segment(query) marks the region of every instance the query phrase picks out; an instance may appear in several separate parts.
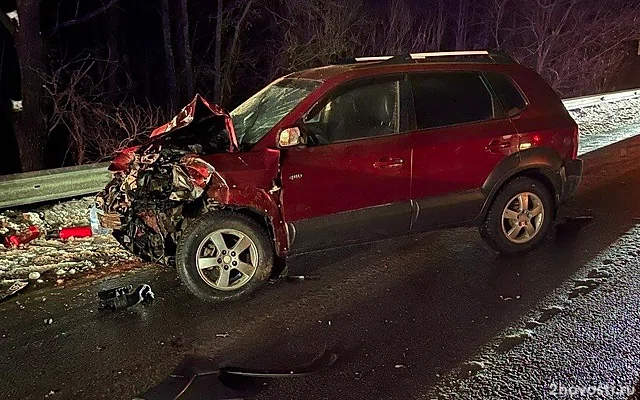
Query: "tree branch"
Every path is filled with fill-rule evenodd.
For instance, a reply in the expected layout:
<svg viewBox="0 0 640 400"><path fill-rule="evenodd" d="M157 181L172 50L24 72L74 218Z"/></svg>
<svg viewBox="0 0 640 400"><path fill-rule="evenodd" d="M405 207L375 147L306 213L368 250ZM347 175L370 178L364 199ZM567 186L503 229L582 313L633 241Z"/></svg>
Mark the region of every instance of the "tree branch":
<svg viewBox="0 0 640 400"><path fill-rule="evenodd" d="M96 16L104 12L116 4L120 0L110 0L101 7L79 18L76 18L59 24L54 27L49 33L50 36L56 34L62 29L75 25L83 23Z"/></svg>

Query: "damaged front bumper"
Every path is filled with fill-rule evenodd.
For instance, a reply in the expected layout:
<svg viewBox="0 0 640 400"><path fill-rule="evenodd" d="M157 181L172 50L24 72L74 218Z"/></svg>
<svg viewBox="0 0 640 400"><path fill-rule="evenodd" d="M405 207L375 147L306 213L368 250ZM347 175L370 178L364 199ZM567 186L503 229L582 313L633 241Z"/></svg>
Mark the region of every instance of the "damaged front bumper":
<svg viewBox="0 0 640 400"><path fill-rule="evenodd" d="M115 159L110 168L114 175L113 179L97 197L98 218L102 226L113 230L114 237L127 249L147 261L172 264L176 246L185 222L196 218L206 207L206 191L210 188L228 188L226 182L213 166L199 156L203 153L229 151L237 146L228 114L213 106L198 96L168 124L155 130L150 143L141 147L125 150ZM213 129L217 134L210 134Z"/></svg>
<svg viewBox="0 0 640 400"><path fill-rule="evenodd" d="M204 192L212 185L226 186L225 182L212 166L196 156L172 150L166 150L149 162L143 162L144 156L136 153L128 171L116 173L113 179L97 197L98 217L101 225L106 228L113 229L113 235L123 246L144 260L162 263L171 264L178 238L186 220L195 218L205 206Z"/></svg>

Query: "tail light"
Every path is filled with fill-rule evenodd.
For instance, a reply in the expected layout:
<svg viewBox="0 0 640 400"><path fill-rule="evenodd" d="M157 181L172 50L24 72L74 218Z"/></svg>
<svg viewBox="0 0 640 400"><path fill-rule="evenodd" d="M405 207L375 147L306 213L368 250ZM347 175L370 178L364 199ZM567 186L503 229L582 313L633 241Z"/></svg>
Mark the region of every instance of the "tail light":
<svg viewBox="0 0 640 400"><path fill-rule="evenodd" d="M576 159L578 154L579 142L579 128L577 124L576 124L574 128L573 137L573 144L571 156L572 159Z"/></svg>

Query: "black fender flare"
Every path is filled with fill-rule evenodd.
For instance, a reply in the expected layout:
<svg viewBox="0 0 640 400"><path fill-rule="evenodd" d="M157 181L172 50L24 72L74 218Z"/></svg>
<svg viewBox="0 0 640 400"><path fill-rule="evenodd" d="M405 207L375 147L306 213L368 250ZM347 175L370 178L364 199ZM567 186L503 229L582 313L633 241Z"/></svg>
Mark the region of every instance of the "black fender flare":
<svg viewBox="0 0 640 400"><path fill-rule="evenodd" d="M491 173L483 185L481 190L485 196L485 202L482 207L481 216L483 219L486 214L496 195L502 186L509 180L527 170L534 170L538 173L542 174L553 185L555 201L558 204L562 190L562 172L563 161L561 157L554 149L545 147L539 147L525 150L512 154L501 161Z"/></svg>

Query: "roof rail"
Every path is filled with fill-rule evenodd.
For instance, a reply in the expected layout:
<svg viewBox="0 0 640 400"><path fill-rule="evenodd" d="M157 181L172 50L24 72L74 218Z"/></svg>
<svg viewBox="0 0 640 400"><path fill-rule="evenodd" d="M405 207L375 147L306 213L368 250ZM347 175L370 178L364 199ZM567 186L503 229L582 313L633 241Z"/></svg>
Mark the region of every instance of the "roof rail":
<svg viewBox="0 0 640 400"><path fill-rule="evenodd" d="M444 58L452 59L457 62L466 61L472 61L478 58L485 59L493 63L500 64L507 64L518 63L515 59L505 53L485 50L473 50L471 51L459 51L437 52L414 53L402 55L388 56L369 56L352 58L343 60L341 63L376 62L388 62L393 63L427 61L431 61L436 62L440 61Z"/></svg>

